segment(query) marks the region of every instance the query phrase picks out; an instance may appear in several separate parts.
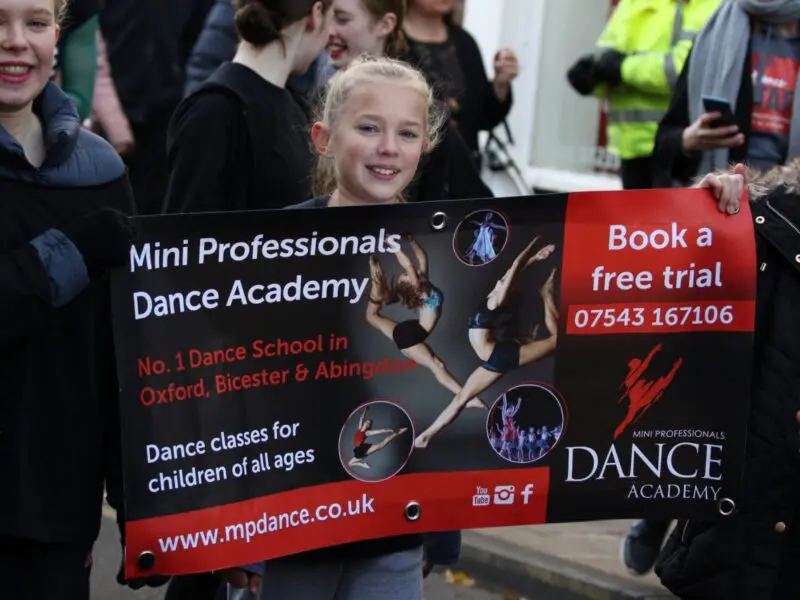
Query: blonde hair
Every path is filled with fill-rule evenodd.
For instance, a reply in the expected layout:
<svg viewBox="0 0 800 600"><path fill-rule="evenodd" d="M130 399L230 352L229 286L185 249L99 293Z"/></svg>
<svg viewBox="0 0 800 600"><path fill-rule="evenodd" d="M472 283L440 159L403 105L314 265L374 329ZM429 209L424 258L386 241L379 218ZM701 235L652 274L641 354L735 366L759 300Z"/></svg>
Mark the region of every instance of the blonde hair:
<svg viewBox="0 0 800 600"><path fill-rule="evenodd" d="M427 110L424 153L429 153L439 144L442 129L447 119L447 108L436 100L432 89L422 73L412 66L399 60L385 57L374 57L362 56L352 61L348 67L339 71L328 81L317 111L317 120L333 132L354 89L365 83L375 83L386 80L403 84L420 93L426 102ZM314 194L318 196L330 195L337 187L335 168L333 158L318 155L313 184Z"/></svg>
<svg viewBox="0 0 800 600"><path fill-rule="evenodd" d="M764 172L759 171L750 167L746 167L746 176L748 183L748 201L755 202L761 200L773 192L781 188L788 194L800 195L800 158L795 158L782 165L778 165ZM728 168L716 171L715 174L734 174L734 164Z"/></svg>
<svg viewBox="0 0 800 600"><path fill-rule="evenodd" d="M54 0L54 15L56 24L61 24L66 16L68 5L70 0Z"/></svg>

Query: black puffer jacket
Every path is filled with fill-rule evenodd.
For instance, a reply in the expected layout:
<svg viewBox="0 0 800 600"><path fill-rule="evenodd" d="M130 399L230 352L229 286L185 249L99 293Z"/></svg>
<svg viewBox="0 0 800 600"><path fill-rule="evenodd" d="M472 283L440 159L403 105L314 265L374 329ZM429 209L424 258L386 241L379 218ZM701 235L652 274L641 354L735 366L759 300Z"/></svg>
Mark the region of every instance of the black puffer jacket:
<svg viewBox="0 0 800 600"><path fill-rule="evenodd" d="M751 395L751 411L747 444L744 494L734 515L718 523L680 521L665 546L655 569L665 586L682 599L723 600L794 600L800 597L800 429L800 259L800 197L777 190L751 205L754 217L757 243L758 280L755 347Z"/></svg>

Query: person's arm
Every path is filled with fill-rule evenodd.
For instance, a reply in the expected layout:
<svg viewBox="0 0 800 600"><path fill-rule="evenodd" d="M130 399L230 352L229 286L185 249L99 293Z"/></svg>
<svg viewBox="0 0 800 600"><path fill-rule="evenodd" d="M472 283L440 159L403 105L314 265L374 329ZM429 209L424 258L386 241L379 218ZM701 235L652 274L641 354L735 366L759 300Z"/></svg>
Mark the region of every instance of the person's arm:
<svg viewBox="0 0 800 600"><path fill-rule="evenodd" d="M231 206L244 206L244 199L235 197L235 189L245 190L245 185L235 185L237 170L250 159L246 157L247 137L242 112L233 98L224 93L211 92L200 95L178 109L173 117L168 134L168 151L169 179L165 202L165 212L170 213L219 211Z"/></svg>
<svg viewBox="0 0 800 600"><path fill-rule="evenodd" d="M97 58L97 36L99 17L95 15L70 32L60 49L59 60L61 75L61 87L67 95L71 98L77 109L81 122L90 116L93 102L96 74L98 69Z"/></svg>
<svg viewBox="0 0 800 600"><path fill-rule="evenodd" d="M476 123L479 131L490 131L499 125L508 116L513 100L510 87L505 98L501 101L497 96L494 84L486 73L478 43L465 29L458 29L458 38L455 45L459 51L459 60L464 67L466 72L471 73L473 81L468 81L467 85L473 89L467 89L467 93L481 94L483 98L483 109L478 116Z"/></svg>
<svg viewBox="0 0 800 600"><path fill-rule="evenodd" d="M407 275L412 285L417 289L421 284L417 270L406 254L401 249L394 254L401 267Z"/></svg>
<svg viewBox="0 0 800 600"><path fill-rule="evenodd" d="M134 146L134 140L131 128L120 102L113 80L106 52L105 43L99 31L97 37L98 59L98 70L95 85L95 91L93 105L93 114L101 129L103 134L119 154L123 155L131 151Z"/></svg>
<svg viewBox="0 0 800 600"><path fill-rule="evenodd" d="M672 47L665 51L655 51L624 54L620 51L620 41L628 35L632 14L642 10L640 6L629 0L621 0L597 42L598 49L606 51L599 59L599 67L601 71L611 75L611 83L617 85L621 83L646 93L662 96L671 94L675 87L693 46L695 37L705 24L715 7L711 4L704 9L690 11ZM674 11L674 6L667 9Z"/></svg>
<svg viewBox="0 0 800 600"><path fill-rule="evenodd" d="M53 311L70 303L88 284L94 274L126 263L128 259L132 229L125 215L119 211L99 210L66 224L60 229L49 229L26 244L0 255L0 344L11 343L40 332L49 326Z"/></svg>
<svg viewBox="0 0 800 600"><path fill-rule="evenodd" d="M184 95L188 95L203 82L210 77L221 64L232 59L236 53L237 37L235 26L235 11L233 5L229 0L214 3L208 14L201 32L189 55L186 66L186 73L187 77L184 91Z"/></svg>
<svg viewBox="0 0 800 600"><path fill-rule="evenodd" d="M670 105L660 123L657 131L653 153L655 164L657 185L667 188L672 181L687 181L696 176L700 161L700 154L687 154L683 148L683 134L685 129L691 125L688 102L689 104L687 81L690 64L688 60L678 79Z"/></svg>
<svg viewBox="0 0 800 600"><path fill-rule="evenodd" d="M429 263L427 254L425 251L413 237L409 233L408 238L409 244L416 259L418 264L419 271L423 277L427 279L429 272Z"/></svg>

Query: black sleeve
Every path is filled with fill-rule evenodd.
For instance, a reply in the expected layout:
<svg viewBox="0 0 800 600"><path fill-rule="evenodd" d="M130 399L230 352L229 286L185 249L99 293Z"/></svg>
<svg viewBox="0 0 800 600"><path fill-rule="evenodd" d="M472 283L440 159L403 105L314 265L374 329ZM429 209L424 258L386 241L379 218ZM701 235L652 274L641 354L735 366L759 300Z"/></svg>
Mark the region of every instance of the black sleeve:
<svg viewBox="0 0 800 600"><path fill-rule="evenodd" d="M97 303L95 313L95 385L103 423L104 468L105 483L108 503L117 511L119 524L124 517L123 493L121 423L119 405L119 396L120 392L116 361L116 352L114 340L110 280L106 277L97 283ZM131 216L135 216L136 210L133 191L127 175L122 181L122 188L119 194L115 195L115 208Z"/></svg>
<svg viewBox="0 0 800 600"><path fill-rule="evenodd" d="M513 94L511 88L505 101L500 101L495 94L493 85L489 78L485 69L481 52L476 40L465 30L459 29L459 38L458 47L460 48L462 67L471 74L467 93L483 96L480 104L482 108L477 117L477 126L479 131L489 131L493 129L503 121L509 113L513 102Z"/></svg>
<svg viewBox="0 0 800 600"><path fill-rule="evenodd" d="M169 179L165 202L165 213L214 212L245 205L245 200L241 196L246 188L235 174L247 160L247 143L246 126L239 103L229 94L219 91L204 91L189 97L178 109L170 124L167 143L168 149Z"/></svg>
<svg viewBox="0 0 800 600"><path fill-rule="evenodd" d="M674 89L670 105L658 127L653 154L655 172L654 183L656 187L671 187L675 181L685 184L697 175L701 155L690 156L683 152L683 131L691 124L689 114L689 102L687 81L691 56L690 52Z"/></svg>
<svg viewBox="0 0 800 600"><path fill-rule="evenodd" d="M33 334L46 328L51 320L52 313L50 277L35 248L30 243L0 255L0 343L8 343Z"/></svg>

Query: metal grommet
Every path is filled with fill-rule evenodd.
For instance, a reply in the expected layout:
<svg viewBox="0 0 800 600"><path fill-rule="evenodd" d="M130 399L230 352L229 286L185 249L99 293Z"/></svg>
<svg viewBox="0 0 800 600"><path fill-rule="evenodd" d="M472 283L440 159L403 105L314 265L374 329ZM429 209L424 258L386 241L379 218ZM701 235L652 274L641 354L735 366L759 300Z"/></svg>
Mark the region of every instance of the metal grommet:
<svg viewBox="0 0 800 600"><path fill-rule="evenodd" d="M776 533L785 533L787 529L787 526L785 522L778 522L774 525L774 529Z"/></svg>
<svg viewBox="0 0 800 600"><path fill-rule="evenodd" d="M800 254L798 254L797 256L796 254L795 261L798 263L800 263Z"/></svg>
<svg viewBox="0 0 800 600"><path fill-rule="evenodd" d="M765 219L763 216L759 216L755 218L755 222L760 225L765 223Z"/></svg>
<svg viewBox="0 0 800 600"><path fill-rule="evenodd" d="M730 516L735 512L736 508L736 503L731 499L727 498L723 498L718 501L718 513L724 517Z"/></svg>
<svg viewBox="0 0 800 600"><path fill-rule="evenodd" d="M447 214L441 211L437 211L431 218L431 225L433 229L438 231L443 229L447 222Z"/></svg>
<svg viewBox="0 0 800 600"><path fill-rule="evenodd" d="M421 505L416 501L411 501L405 506L404 511L404 515L407 521L414 522L418 520L421 516Z"/></svg>
<svg viewBox="0 0 800 600"><path fill-rule="evenodd" d="M136 563L138 568L142 571L149 571L154 567L155 563L155 558L154 554L150 551L143 551L138 557Z"/></svg>

